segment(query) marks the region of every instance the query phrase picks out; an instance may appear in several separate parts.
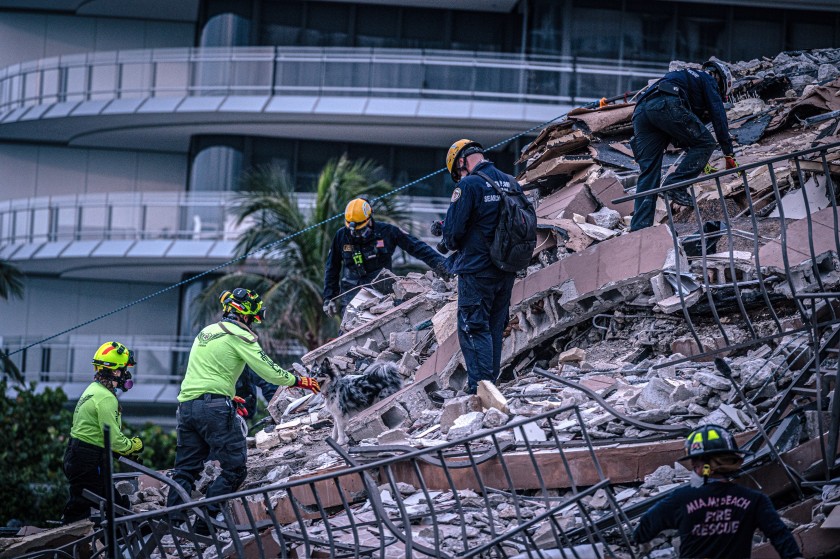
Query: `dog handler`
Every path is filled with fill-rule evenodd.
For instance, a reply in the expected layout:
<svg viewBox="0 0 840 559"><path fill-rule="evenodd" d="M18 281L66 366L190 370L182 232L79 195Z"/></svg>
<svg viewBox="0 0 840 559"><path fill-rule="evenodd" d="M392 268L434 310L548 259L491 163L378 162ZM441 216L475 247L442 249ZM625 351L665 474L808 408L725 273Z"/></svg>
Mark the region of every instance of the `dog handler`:
<svg viewBox="0 0 840 559"><path fill-rule="evenodd" d="M260 295L243 287L221 293L220 300L223 310L222 320L203 329L196 338L190 352L186 373L178 397L176 462L170 477L190 494L209 456L219 461L222 471L206 492L207 498L234 492L246 477L246 438L237 419L236 407L232 400L235 395L235 385L246 364L259 376L274 384L308 389L315 393L321 391L318 382L313 378L297 376L275 364L258 343L258 337L251 329L252 324L262 322L266 313ZM181 500L176 491L169 491L167 506L179 505ZM197 519L195 532L207 534L209 530L203 520ZM219 505L206 507L211 516L215 516L222 510Z"/></svg>
<svg viewBox="0 0 840 559"><path fill-rule="evenodd" d="M95 371L94 381L84 391L75 408L69 442L64 458L64 472L69 482L70 497L63 512L62 523L67 524L89 517L92 503L81 495L85 488L100 496L105 496L105 487L102 467L105 456L103 430L104 425L110 426L111 448L117 453L129 456L140 452L144 445L139 437L129 438L121 432L121 407L116 397L116 389L126 391L134 385L128 368L135 366L135 355L122 344L113 341L102 344L96 352L92 361ZM115 503L125 508L129 507L128 499L114 491Z"/></svg>
<svg viewBox="0 0 840 559"><path fill-rule="evenodd" d="M728 478L741 467L744 457L731 434L725 428L715 425L705 425L691 432L685 442L685 455L681 460L691 460L691 485L679 488L643 515L633 535L637 544L646 544L664 529L677 529L680 533L680 558L739 559L750 558L753 534L758 527L768 539L782 559L802 558L801 553L795 540L766 495L757 491L732 483Z"/></svg>

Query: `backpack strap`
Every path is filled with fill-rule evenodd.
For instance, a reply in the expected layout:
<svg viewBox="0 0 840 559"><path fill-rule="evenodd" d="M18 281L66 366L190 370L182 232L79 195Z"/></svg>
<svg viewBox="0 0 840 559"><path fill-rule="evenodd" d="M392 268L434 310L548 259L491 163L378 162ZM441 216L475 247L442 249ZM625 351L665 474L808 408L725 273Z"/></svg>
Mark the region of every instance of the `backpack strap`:
<svg viewBox="0 0 840 559"><path fill-rule="evenodd" d="M495 180L490 177L485 173L481 171L475 171L475 174L481 177L491 185L496 190L499 195L505 196L509 193L504 192Z"/></svg>
<svg viewBox="0 0 840 559"><path fill-rule="evenodd" d="M258 338L252 331L243 325L241 327L247 330L253 336L250 338L243 335L238 334L234 332L228 328L224 321L219 321L218 325L224 333L234 336L248 343L255 343Z"/></svg>

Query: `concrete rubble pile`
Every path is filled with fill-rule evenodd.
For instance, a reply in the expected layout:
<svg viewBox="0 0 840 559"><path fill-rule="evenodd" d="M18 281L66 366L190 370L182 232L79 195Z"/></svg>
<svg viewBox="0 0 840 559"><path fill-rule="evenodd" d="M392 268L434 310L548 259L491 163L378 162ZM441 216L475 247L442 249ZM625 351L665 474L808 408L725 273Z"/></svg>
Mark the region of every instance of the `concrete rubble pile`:
<svg viewBox="0 0 840 559"><path fill-rule="evenodd" d="M295 369L303 373L326 358L343 374L357 374L376 359L397 363L404 380L403 389L353 418L346 429L354 446L411 449L431 448L554 409L577 405L588 439L637 466L610 475L612 495L625 508L682 484L688 472L674 460L682 453L681 433L709 422L729 427L744 442L756 435L755 417L776 408L811 352L784 268L796 277L796 291L838 291L840 267L832 238L815 238L818 274L810 259L784 265L778 252L779 212L766 166L748 171L749 194L737 174L693 186L703 222L720 220L722 202L734 217L728 228L736 231L758 217L758 240L723 235L702 252L686 243L675 249L666 204L660 197L655 227L628 233L632 202L613 202L633 190L638 172L629 144L633 102L571 111L565 119L544 129L522 152L520 181L534 199L539 220L538 243L532 266L515 283L498 387L482 382L477 396L463 395L466 374L458 346L456 281L444 282L430 274L412 273L363 290L343 321L344 334L305 355ZM794 53L731 65L736 86L728 113L740 165L840 140L840 111L840 94L840 49ZM250 438L247 487L280 483L345 467L347 463L325 442L333 422L317 398L281 388L268 406L273 423ZM821 161L797 169L786 162L773 169L788 227L810 215L836 227L826 181L840 179L840 152L829 153L828 176ZM761 281L778 304L778 316L756 316L749 332L731 296L731 281L756 282L755 247L762 258ZM585 443L575 411L567 411L547 423L509 431L512 444L538 443L556 436L573 446ZM803 531L833 518L840 527L837 487L828 485L823 493L802 502L794 525ZM382 505L396 511L395 497L419 519L428 513L427 495L408 483L400 483L398 496L388 484L379 488ZM806 462L821 423L812 411L784 448ZM487 522L500 522L505 512L489 518L476 511L487 504L474 490L466 489L458 497L477 502L466 535L476 546L487 539ZM150 485L130 495L135 512L162 508L165 491ZM671 208L676 233L693 234L695 209ZM462 543L461 516L441 514L435 519L448 538ZM584 499L586 509L611 516L604 489ZM777 324L792 334L734 350L738 343L770 335ZM671 557L678 542L661 536L651 557ZM633 444L668 445L668 453L639 458ZM710 354L721 349L732 369L732 381L719 373ZM584 526L579 510L571 508L559 520L564 529ZM369 514L370 499L352 505L357 521ZM718 321L706 320L711 303L730 312ZM453 494L437 491L435 510L445 509ZM219 472L210 462L199 484L207 485ZM500 495L491 495L496 513L511 505ZM427 518L414 527L421 541L429 530ZM723 170L723 155L717 150L709 163ZM744 302L758 293L749 286L739 292ZM676 163L677 149L665 157L665 166ZM746 215L748 193L756 215ZM522 515L539 515L539 504ZM326 528L313 521L312 534ZM673 62L672 69L695 65ZM569 489L557 487L557 497Z"/></svg>

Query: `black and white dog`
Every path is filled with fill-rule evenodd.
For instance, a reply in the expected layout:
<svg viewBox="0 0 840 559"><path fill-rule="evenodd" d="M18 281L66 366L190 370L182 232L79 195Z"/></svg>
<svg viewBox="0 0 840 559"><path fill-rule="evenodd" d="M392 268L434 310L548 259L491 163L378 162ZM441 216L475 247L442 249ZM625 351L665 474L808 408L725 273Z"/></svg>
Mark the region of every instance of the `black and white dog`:
<svg viewBox="0 0 840 559"><path fill-rule="evenodd" d="M346 425L350 418L382 399L395 393L402 387L402 381L397 365L391 362L376 361L367 366L361 374L342 376L334 370L329 360L325 359L313 372L321 387L321 394L324 399L326 408L332 416L334 421L332 436L341 445L347 444L348 438L345 432Z"/></svg>

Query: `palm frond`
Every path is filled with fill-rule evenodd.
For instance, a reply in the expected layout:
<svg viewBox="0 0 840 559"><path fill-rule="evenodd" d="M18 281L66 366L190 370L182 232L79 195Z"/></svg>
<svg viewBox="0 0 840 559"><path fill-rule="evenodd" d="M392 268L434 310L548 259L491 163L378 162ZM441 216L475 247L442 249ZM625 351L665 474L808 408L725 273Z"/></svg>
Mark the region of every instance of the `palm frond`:
<svg viewBox="0 0 840 559"><path fill-rule="evenodd" d="M24 275L16 268L5 261L0 260L0 299L19 298L23 298L24 288L23 280Z"/></svg>

